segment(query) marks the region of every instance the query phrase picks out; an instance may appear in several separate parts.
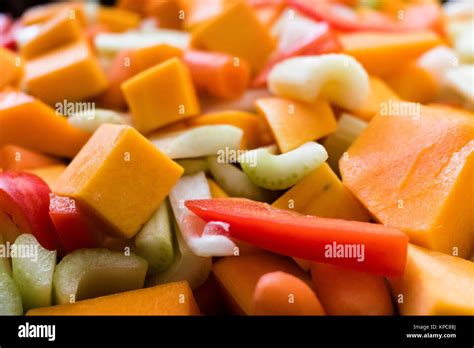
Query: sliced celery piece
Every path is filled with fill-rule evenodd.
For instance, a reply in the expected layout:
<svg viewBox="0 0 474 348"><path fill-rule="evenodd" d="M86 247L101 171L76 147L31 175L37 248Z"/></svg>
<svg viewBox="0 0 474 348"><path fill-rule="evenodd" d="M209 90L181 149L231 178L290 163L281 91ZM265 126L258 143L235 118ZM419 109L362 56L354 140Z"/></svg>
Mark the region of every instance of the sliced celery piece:
<svg viewBox="0 0 474 348"><path fill-rule="evenodd" d="M56 304L70 303L85 299L142 288L144 283L148 265L146 260L131 253L125 253L106 250L108 249L79 249L65 256L57 266L54 275L54 299Z"/></svg>
<svg viewBox="0 0 474 348"><path fill-rule="evenodd" d="M32 308L42 307L51 305L52 301L52 291L53 275L56 264L56 251L50 251L42 247L33 235L29 234L22 234L16 240L11 249L12 263L12 276L19 289L22 298L23 308L26 311Z"/></svg>
<svg viewBox="0 0 474 348"><path fill-rule="evenodd" d="M176 163L183 167L184 171L184 175L192 175L202 171L203 172L207 172L208 170L208 164L206 159L202 158L197 158L195 159L188 159L176 160Z"/></svg>
<svg viewBox="0 0 474 348"><path fill-rule="evenodd" d="M122 125L127 123L125 116L117 112L111 110L103 109L94 109L89 111L85 110L85 111L75 113L69 116L68 119L69 123L76 127L88 132L93 132L97 129L103 124L113 124Z"/></svg>
<svg viewBox="0 0 474 348"><path fill-rule="evenodd" d="M164 272L172 263L174 259L173 236L170 220L168 202L164 201L157 210L137 234L135 238L135 244L137 247L137 254L145 258L148 262L152 273Z"/></svg>
<svg viewBox="0 0 474 348"><path fill-rule="evenodd" d="M232 164L226 163L219 163L216 156L212 156L208 158L209 169L213 177L219 186L232 197L243 197L258 201L267 201L270 195L262 188L253 183L245 173Z"/></svg>
<svg viewBox="0 0 474 348"><path fill-rule="evenodd" d="M305 176L318 167L328 158L327 152L320 144L313 142L309 142L289 152L278 155L273 155L265 148L253 150L248 152L240 158L242 168L244 172L254 184L272 190L280 190L289 188L295 184Z"/></svg>
<svg viewBox="0 0 474 348"><path fill-rule="evenodd" d="M22 315L23 311L21 295L17 286L13 279L10 276L10 275L4 272L0 272L0 316L7 315Z"/></svg>

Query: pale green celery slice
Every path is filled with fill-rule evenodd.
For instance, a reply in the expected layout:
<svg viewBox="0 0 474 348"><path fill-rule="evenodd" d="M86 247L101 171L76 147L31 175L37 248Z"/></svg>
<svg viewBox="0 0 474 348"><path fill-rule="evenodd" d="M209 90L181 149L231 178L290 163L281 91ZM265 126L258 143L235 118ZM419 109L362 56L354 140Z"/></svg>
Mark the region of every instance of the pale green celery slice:
<svg viewBox="0 0 474 348"><path fill-rule="evenodd" d="M328 163L335 173L339 173L339 160L351 145L368 125L368 123L354 116L347 113L343 113L338 122L337 130L325 138L323 145L328 153Z"/></svg>
<svg viewBox="0 0 474 348"><path fill-rule="evenodd" d="M79 249L65 256L57 266L54 275L54 299L56 304L70 303L81 300L91 298L138 289L143 287L148 266L147 261L139 256L126 252L118 252L105 249Z"/></svg>
<svg viewBox="0 0 474 348"><path fill-rule="evenodd" d="M21 295L17 286L15 282L10 275L5 272L0 272L0 316L7 315L23 315L23 309Z"/></svg>
<svg viewBox="0 0 474 348"><path fill-rule="evenodd" d="M232 197L242 197L258 201L268 201L269 197L269 193L267 191L253 183L245 173L234 165L227 163L219 163L216 156L212 156L208 158L209 169L214 179L221 188Z"/></svg>
<svg viewBox="0 0 474 348"><path fill-rule="evenodd" d="M111 110L103 109L94 109L90 110L86 110L79 112L73 114L68 117L68 122L72 125L85 131L93 133L96 130L103 124L113 124L122 125L127 123L125 116L117 112Z"/></svg>
<svg viewBox="0 0 474 348"><path fill-rule="evenodd" d="M186 130L150 136L149 140L161 151L169 157L173 159L193 158L216 155L221 151L229 150L238 150L240 147L243 131L237 127L229 125L210 125L197 127Z"/></svg>
<svg viewBox="0 0 474 348"><path fill-rule="evenodd" d="M52 291L53 275L56 264L56 251L50 251L42 247L33 235L29 234L22 234L16 240L11 248L12 266L12 276L19 289L22 298L23 308L26 311L32 308L42 307L51 305L52 301Z"/></svg>
<svg viewBox="0 0 474 348"><path fill-rule="evenodd" d="M305 176L325 162L327 158L327 153L323 146L314 142L308 142L289 152L278 155L273 155L265 148L253 150L248 152L240 158L243 171L254 184L272 190L280 190L289 188L295 184Z"/></svg>
<svg viewBox="0 0 474 348"><path fill-rule="evenodd" d="M173 233L170 221L168 202L164 201L158 209L139 231L135 238L135 244L137 247L137 254L141 256L147 260L150 266L150 271L153 273L163 272L171 265L174 259L173 237Z"/></svg>
<svg viewBox="0 0 474 348"><path fill-rule="evenodd" d="M3 236L0 232L0 273L6 273L11 276L11 265L9 259L9 253L7 249L9 247L4 242Z"/></svg>

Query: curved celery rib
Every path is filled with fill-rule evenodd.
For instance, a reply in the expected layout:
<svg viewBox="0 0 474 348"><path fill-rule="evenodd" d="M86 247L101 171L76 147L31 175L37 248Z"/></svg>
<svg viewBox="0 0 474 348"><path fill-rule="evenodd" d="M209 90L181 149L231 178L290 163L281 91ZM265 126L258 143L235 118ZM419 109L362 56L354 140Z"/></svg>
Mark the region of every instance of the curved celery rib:
<svg viewBox="0 0 474 348"><path fill-rule="evenodd" d="M359 62L349 55L341 54L324 54L326 55L298 57L288 59L276 65L269 74L268 81L269 88L272 93L282 97L292 98L306 102L313 102L320 97L326 98L333 103L343 108L351 110L361 107L367 99L369 95L369 79L367 73Z"/></svg>
<svg viewBox="0 0 474 348"><path fill-rule="evenodd" d="M71 115L68 119L69 123L76 127L88 132L93 132L98 129L101 125L105 123L122 125L127 123L125 117L119 113L111 110L103 109L94 109L94 110L78 112Z"/></svg>
<svg viewBox="0 0 474 348"><path fill-rule="evenodd" d="M243 171L254 184L272 190L279 190L286 189L294 185L305 176L325 162L328 157L326 150L320 144L313 142L308 142L294 150L280 155L273 155L266 149L257 149L248 152L240 158Z"/></svg>

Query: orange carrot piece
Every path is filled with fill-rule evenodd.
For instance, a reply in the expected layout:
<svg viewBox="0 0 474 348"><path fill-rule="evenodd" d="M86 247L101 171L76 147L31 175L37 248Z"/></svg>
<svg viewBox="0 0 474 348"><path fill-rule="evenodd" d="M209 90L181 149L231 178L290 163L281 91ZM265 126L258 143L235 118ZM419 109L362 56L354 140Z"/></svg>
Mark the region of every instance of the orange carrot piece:
<svg viewBox="0 0 474 348"><path fill-rule="evenodd" d="M46 155L17 146L13 145L5 145L2 147L0 147L0 167L6 170L15 170L19 171L27 169L30 169L47 166L60 164L61 162L57 159L50 157Z"/></svg>
<svg viewBox="0 0 474 348"><path fill-rule="evenodd" d="M249 84L250 80L250 69L249 65L244 59L238 58L228 54L216 52L210 52L195 50L189 50L184 53L183 60L190 69L195 85L198 90L203 91L211 95L224 98L235 98L241 95Z"/></svg>
<svg viewBox="0 0 474 348"><path fill-rule="evenodd" d="M318 263L313 263L311 271L314 283L314 288L317 295L328 315L393 315L393 307L392 302L388 288L383 277L346 269L333 265Z"/></svg>
<svg viewBox="0 0 474 348"><path fill-rule="evenodd" d="M319 300L311 288L304 282L300 279L294 276L280 271L265 274L259 280L256 286L253 298L253 314L258 315L325 315L324 310Z"/></svg>

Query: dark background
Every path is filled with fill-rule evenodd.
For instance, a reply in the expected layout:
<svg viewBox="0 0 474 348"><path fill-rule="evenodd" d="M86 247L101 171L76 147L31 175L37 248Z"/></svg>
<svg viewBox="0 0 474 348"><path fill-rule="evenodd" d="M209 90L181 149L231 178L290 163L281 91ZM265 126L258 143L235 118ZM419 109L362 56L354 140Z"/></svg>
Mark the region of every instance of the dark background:
<svg viewBox="0 0 474 348"><path fill-rule="evenodd" d="M47 3L55 1L41 0L0 0L0 12L12 14L15 17L19 17L26 9L35 5ZM113 5L115 2L115 0L101 0L100 3L106 5Z"/></svg>

